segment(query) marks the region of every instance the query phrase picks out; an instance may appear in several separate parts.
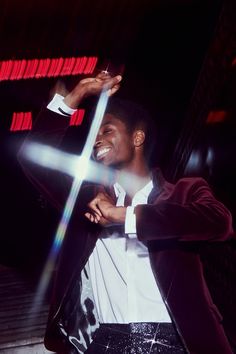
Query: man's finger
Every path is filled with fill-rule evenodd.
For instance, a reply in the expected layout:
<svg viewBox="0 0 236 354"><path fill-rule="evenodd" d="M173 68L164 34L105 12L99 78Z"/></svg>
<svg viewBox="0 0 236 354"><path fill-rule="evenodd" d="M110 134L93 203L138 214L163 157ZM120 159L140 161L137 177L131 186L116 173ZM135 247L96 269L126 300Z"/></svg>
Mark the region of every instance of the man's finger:
<svg viewBox="0 0 236 354"><path fill-rule="evenodd" d="M86 212L85 215L86 219L87 218L92 222L99 223L99 222L101 218L99 215L90 213L88 212Z"/></svg>
<svg viewBox="0 0 236 354"><path fill-rule="evenodd" d="M102 216L102 214L99 208L97 206L99 201L96 197L96 199L89 203L88 206L91 210L94 210L92 211L96 213L100 216Z"/></svg>
<svg viewBox="0 0 236 354"><path fill-rule="evenodd" d="M114 86L108 90L108 96L110 97L111 96L116 92L117 92L120 87L120 85L118 84Z"/></svg>

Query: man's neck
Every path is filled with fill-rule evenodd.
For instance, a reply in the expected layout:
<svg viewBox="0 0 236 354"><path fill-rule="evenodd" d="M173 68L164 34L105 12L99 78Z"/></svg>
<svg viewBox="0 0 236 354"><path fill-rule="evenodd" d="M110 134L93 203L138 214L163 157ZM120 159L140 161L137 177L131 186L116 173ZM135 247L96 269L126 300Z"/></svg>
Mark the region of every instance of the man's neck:
<svg viewBox="0 0 236 354"><path fill-rule="evenodd" d="M148 169L148 171L139 174L135 174L129 171L119 171L116 176L116 180L125 190L130 197L132 197L148 183L151 179L151 173Z"/></svg>

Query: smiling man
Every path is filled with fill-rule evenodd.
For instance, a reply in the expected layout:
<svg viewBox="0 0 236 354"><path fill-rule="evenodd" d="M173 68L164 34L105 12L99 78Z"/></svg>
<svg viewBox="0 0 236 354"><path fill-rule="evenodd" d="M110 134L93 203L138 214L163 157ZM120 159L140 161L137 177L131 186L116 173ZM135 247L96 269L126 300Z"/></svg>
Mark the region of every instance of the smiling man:
<svg viewBox="0 0 236 354"><path fill-rule="evenodd" d="M85 183L79 195L64 242L57 271L45 339L45 344L48 349L61 354L85 353L90 354L128 354L161 353L228 354L232 352L223 328L221 315L212 300L206 284L197 246L212 242L222 242L232 235L231 214L223 204L216 200L207 182L201 178L182 178L174 184L167 182L158 168L150 169L149 158L155 141L154 128L148 112L138 104L112 96L120 86L121 76L111 77L105 72L95 77L84 79L65 97L57 95L41 113L26 141L34 140L55 146L59 145L67 129L70 116L86 97L100 94L105 88L110 96L103 120L94 145L93 158L98 162L116 170L116 180L108 187ZM53 171L44 171L42 167L35 167L20 154L19 158L28 176L52 203L61 210L64 205L72 180ZM130 180L124 183L124 173L130 173Z"/></svg>

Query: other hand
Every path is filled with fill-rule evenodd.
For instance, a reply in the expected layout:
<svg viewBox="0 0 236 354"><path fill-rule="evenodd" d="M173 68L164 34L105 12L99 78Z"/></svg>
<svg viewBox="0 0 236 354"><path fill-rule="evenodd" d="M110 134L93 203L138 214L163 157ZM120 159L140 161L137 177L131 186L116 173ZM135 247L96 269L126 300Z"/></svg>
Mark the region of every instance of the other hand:
<svg viewBox="0 0 236 354"><path fill-rule="evenodd" d="M88 204L89 211L85 213L85 215L90 221L94 223L98 223L103 226L106 226L114 224L124 224L125 222L126 208L124 207L117 207L112 199L108 194L103 192L99 192L95 198Z"/></svg>

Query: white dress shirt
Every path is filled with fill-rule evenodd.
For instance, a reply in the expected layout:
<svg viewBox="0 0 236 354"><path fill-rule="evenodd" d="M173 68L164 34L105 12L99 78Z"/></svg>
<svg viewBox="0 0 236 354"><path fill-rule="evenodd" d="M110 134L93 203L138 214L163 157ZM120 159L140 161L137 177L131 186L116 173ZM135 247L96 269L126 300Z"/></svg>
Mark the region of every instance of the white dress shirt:
<svg viewBox="0 0 236 354"><path fill-rule="evenodd" d="M129 220L127 215L125 233L113 232L109 234L109 228L103 232L96 244L95 248L88 261L93 292L97 311L100 323L119 323L142 322L171 322L170 318L154 278L149 259L147 247L137 239L135 228L135 214L133 214L133 208L138 204L146 204L148 196L153 186L151 180L147 185L135 194L132 200L132 206L129 210L132 215L132 219L131 230L129 230ZM125 191L117 182L114 186L117 198L117 206L124 206Z"/></svg>
<svg viewBox="0 0 236 354"><path fill-rule="evenodd" d="M98 314L100 323L119 323L142 322L171 322L169 314L163 301L152 271L147 247L137 239L136 230L136 218L134 212L134 207L139 204L146 204L149 195L153 187L152 181L151 181L134 195L131 206L127 208L124 232L120 232L120 227L115 232L109 228L105 228L97 242L93 252L88 261L91 282L96 309ZM47 108L64 116L68 116L76 111L66 105L63 100L63 96L56 94L53 99L48 105ZM125 192L121 185L115 183L114 188L117 199L116 206L124 206Z"/></svg>

